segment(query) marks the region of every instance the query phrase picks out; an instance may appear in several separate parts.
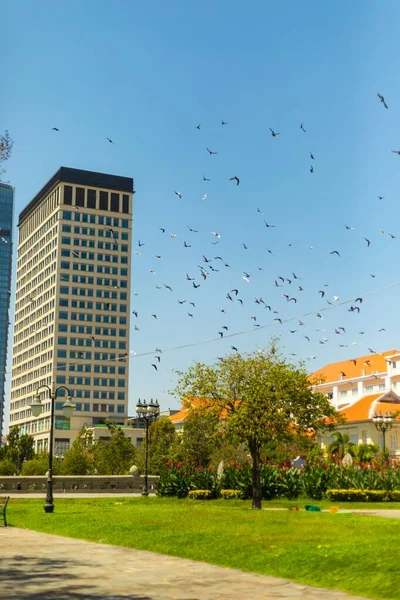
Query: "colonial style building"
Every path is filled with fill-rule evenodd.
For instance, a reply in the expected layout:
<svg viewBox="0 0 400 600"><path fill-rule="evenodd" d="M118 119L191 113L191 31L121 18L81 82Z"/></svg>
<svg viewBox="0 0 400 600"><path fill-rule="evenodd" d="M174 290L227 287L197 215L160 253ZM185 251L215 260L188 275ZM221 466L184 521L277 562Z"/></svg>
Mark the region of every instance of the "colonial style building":
<svg viewBox="0 0 400 600"><path fill-rule="evenodd" d="M327 395L333 404L346 419L346 424L338 425L337 429L348 434L352 442L358 444L374 443L383 448L383 434L376 430L373 420L373 415L380 414L395 413L400 410L400 352L396 350L390 350L380 353L376 353L340 362L329 364L315 372L311 377L315 385L315 389ZM386 434L386 446L392 455L400 456L400 422L396 419L392 427ZM325 447L332 441L331 434L327 432L322 439L322 443Z"/></svg>
<svg viewBox="0 0 400 600"><path fill-rule="evenodd" d="M128 375L132 214L133 182L132 178L61 167L19 215L19 228L10 417L10 426L18 425L22 432L32 434L37 452L48 448L50 417L49 390L41 388L40 393L45 409L38 418L32 416L30 406L35 391L42 385L58 388L55 409L55 452L61 454L66 451L82 426L104 423L105 419L122 423L127 415L128 401ZM62 408L68 390L77 406L71 420L63 417Z"/></svg>

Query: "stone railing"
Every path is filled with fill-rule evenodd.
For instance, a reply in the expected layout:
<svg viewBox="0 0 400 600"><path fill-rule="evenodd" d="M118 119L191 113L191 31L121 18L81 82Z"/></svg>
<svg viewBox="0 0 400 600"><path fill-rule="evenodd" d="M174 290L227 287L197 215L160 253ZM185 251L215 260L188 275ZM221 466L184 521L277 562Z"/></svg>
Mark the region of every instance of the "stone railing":
<svg viewBox="0 0 400 600"><path fill-rule="evenodd" d="M54 493L72 492L81 493L110 493L114 492L117 493L126 492L127 494L134 493L141 493L143 485L143 477L136 475L133 477L128 475L97 476L53 476L53 489ZM47 476L0 476L0 496L8 492L13 494L46 491ZM148 480L149 492L153 494L155 483L159 477L149 475Z"/></svg>

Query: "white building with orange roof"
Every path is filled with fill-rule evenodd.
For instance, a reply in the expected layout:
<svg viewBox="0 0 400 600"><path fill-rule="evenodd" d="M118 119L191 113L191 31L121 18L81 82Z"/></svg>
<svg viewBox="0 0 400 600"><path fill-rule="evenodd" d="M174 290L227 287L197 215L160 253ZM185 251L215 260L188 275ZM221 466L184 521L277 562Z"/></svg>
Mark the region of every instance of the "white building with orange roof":
<svg viewBox="0 0 400 600"><path fill-rule="evenodd" d="M377 431L373 421L374 414L400 413L400 353L397 349L379 353L375 353L327 365L312 374L312 379L315 384L315 389L327 395L333 404L346 419L346 424L337 425L336 429L348 434L352 443L359 444L378 444L382 449L383 445L383 434ZM400 457L400 421L398 418L386 435L386 445L391 455ZM325 448L333 440L329 432L323 436L321 442Z"/></svg>

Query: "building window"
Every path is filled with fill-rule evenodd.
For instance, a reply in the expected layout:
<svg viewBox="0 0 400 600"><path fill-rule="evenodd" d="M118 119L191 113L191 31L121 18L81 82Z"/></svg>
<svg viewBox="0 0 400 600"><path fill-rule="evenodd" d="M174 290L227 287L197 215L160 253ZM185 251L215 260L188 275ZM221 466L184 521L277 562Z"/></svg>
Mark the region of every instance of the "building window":
<svg viewBox="0 0 400 600"><path fill-rule="evenodd" d="M64 204L71 205L72 205L72 186L66 185L64 185Z"/></svg>
<svg viewBox="0 0 400 600"><path fill-rule="evenodd" d="M352 390L352 394L353 396L357 395L358 391L358 390L357 388L353 388Z"/></svg>
<svg viewBox="0 0 400 600"><path fill-rule="evenodd" d="M117 408L117 412L120 414L124 413L124 405L118 405Z"/></svg>
<svg viewBox="0 0 400 600"><path fill-rule="evenodd" d="M340 392L340 396L342 397L346 397L347 395L347 390L341 390Z"/></svg>
<svg viewBox="0 0 400 600"><path fill-rule="evenodd" d="M63 219L68 220L72 220L72 213L69 211L63 211Z"/></svg>
<svg viewBox="0 0 400 600"><path fill-rule="evenodd" d="M378 389L378 391L384 391L385 389L385 384L383 383L381 384L379 384Z"/></svg>
<svg viewBox="0 0 400 600"><path fill-rule="evenodd" d="M124 213L128 214L129 212L129 196L124 194L122 200L122 213Z"/></svg>
<svg viewBox="0 0 400 600"><path fill-rule="evenodd" d="M99 208L101 210L108 210L108 192L102 191L100 191L100 195Z"/></svg>
<svg viewBox="0 0 400 600"><path fill-rule="evenodd" d="M391 434L390 439L390 447L392 451L397 449L397 435L395 434Z"/></svg>
<svg viewBox="0 0 400 600"><path fill-rule="evenodd" d="M76 190L76 197L75 202L76 206L83 207L84 207L85 193L85 189L80 187L77 187Z"/></svg>
<svg viewBox="0 0 400 600"><path fill-rule="evenodd" d="M96 207L96 190L90 189L88 189L87 192L87 208L95 209Z"/></svg>
<svg viewBox="0 0 400 600"><path fill-rule="evenodd" d="M373 386L371 385L367 385L369 386L365 386L365 392L369 392L369 393L373 391Z"/></svg>
<svg viewBox="0 0 400 600"><path fill-rule="evenodd" d="M119 212L119 194L115 193L111 193L111 211L114 212Z"/></svg>
<svg viewBox="0 0 400 600"><path fill-rule="evenodd" d="M368 442L368 432L365 430L363 430L362 433L362 442L363 444L367 444Z"/></svg>

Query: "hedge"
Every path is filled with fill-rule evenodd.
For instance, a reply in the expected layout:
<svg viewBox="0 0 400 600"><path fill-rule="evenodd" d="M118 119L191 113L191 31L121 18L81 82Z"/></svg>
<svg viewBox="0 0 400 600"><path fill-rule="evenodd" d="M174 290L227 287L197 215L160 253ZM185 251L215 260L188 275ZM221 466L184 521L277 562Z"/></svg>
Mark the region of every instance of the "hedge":
<svg viewBox="0 0 400 600"><path fill-rule="evenodd" d="M327 489L327 495L330 500L336 501L351 502L355 501L362 502L400 502L400 490L393 490L389 491L385 490L372 490L350 489Z"/></svg>

